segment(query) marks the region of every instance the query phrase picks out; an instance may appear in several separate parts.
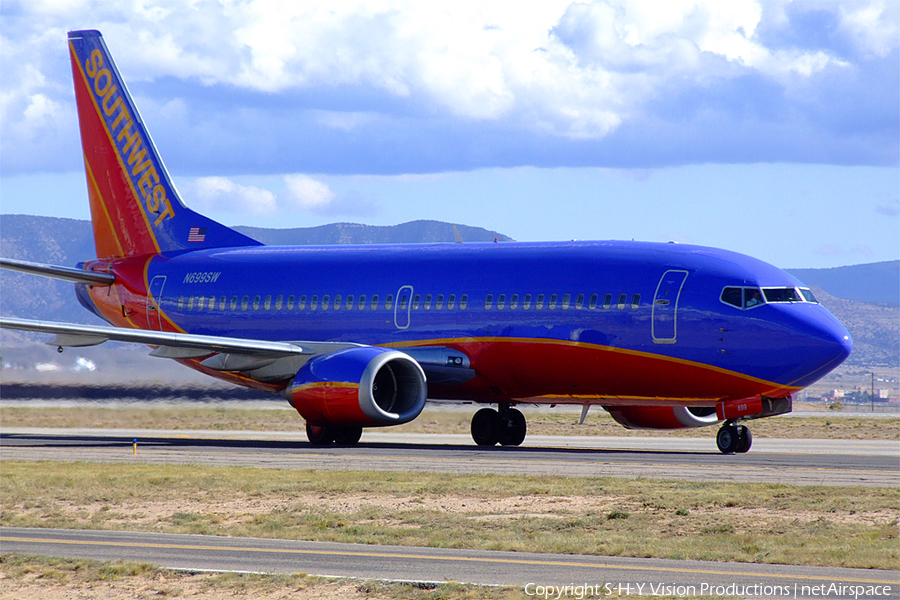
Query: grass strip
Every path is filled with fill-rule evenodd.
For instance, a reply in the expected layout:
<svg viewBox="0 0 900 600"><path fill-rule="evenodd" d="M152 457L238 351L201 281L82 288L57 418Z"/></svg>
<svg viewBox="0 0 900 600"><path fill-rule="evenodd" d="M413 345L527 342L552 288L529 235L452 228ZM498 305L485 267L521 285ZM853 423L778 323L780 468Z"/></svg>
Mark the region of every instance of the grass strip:
<svg viewBox="0 0 900 600"><path fill-rule="evenodd" d="M843 488L763 484L483 475L459 475L395 472L303 471L254 468L4 461L0 473L0 524L11 526L106 529L457 548L894 569L899 561L900 490L885 488Z"/></svg>
<svg viewBox="0 0 900 600"><path fill-rule="evenodd" d="M53 408L7 407L0 409L0 423L5 427L86 428L123 429L295 431L304 437L304 421L293 409L273 410L213 407L201 408L176 406L163 408L117 408L83 407ZM900 418L878 418L840 417L826 414L820 417L777 417L750 422L754 437L763 438L900 440ZM577 423L578 415L568 411L553 413L525 408L529 435L640 436L665 436L712 438L715 434L715 427L662 432L648 431L631 431L623 428L599 407L593 408L583 426ZM479 407L473 407L471 411L450 411L428 406L420 417L408 424L392 428L391 432L448 433L469 434L471 415Z"/></svg>
<svg viewBox="0 0 900 600"><path fill-rule="evenodd" d="M72 597L69 592L76 589L78 597L105 598L158 598L181 597L218 599L226 596L243 598L317 600L321 598L391 600L517 600L527 598L520 588L476 586L456 583L424 584L325 578L302 574L194 573L157 568L149 564L123 561L107 562L34 556L11 553L0 556L0 572L3 581L0 598L39 597L43 598Z"/></svg>

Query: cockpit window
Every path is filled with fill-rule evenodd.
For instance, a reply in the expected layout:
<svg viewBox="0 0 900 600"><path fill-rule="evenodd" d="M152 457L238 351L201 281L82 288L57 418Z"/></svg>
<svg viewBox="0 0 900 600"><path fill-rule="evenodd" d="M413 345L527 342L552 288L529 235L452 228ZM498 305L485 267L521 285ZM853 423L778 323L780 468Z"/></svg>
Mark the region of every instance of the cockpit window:
<svg viewBox="0 0 900 600"><path fill-rule="evenodd" d="M720 299L722 302L742 309L748 309L759 305L764 304L763 295L759 288L751 287L727 287L723 289Z"/></svg>
<svg viewBox="0 0 900 600"><path fill-rule="evenodd" d="M721 301L739 308L742 308L743 304L742 293L742 288L732 287L728 287L723 290L721 296Z"/></svg>
<svg viewBox="0 0 900 600"><path fill-rule="evenodd" d="M810 289L806 288L800 288L800 292L803 297L807 302L814 303L818 303L818 302L813 293Z"/></svg>
<svg viewBox="0 0 900 600"><path fill-rule="evenodd" d="M767 302L773 303L790 302L802 302L803 299L794 287L789 287L787 288L766 288L763 290Z"/></svg>

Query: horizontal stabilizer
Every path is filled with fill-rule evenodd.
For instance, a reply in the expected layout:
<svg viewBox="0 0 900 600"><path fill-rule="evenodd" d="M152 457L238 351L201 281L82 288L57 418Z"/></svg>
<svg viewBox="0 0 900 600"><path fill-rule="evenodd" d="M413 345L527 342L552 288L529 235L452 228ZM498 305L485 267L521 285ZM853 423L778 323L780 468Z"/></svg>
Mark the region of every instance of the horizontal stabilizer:
<svg viewBox="0 0 900 600"><path fill-rule="evenodd" d="M108 273L96 272L75 268L43 264L6 258L0 258L0 268L79 283L107 286L112 285L115 281L115 275Z"/></svg>

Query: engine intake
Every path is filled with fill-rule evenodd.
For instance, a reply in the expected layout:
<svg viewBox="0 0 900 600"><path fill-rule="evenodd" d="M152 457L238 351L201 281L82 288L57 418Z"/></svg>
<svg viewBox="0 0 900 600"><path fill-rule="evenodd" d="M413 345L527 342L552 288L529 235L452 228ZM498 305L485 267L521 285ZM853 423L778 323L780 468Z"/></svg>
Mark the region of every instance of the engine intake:
<svg viewBox="0 0 900 600"><path fill-rule="evenodd" d="M409 356L397 351L373 347L346 349L311 359L297 373L290 387L289 401L308 423L319 426L332 425L367 427L397 425L413 420L424 409L427 393L425 374L419 364Z"/></svg>

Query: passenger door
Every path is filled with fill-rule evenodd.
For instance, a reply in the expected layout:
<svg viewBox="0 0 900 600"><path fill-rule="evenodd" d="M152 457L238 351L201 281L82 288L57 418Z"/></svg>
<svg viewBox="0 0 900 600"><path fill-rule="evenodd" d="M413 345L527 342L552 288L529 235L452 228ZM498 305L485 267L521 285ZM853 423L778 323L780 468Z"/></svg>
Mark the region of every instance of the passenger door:
<svg viewBox="0 0 900 600"><path fill-rule="evenodd" d="M161 331L161 318L159 304L160 306L164 285L166 280L166 276L155 276L150 283L147 298L146 309L148 329L152 330Z"/></svg>
<svg viewBox="0 0 900 600"><path fill-rule="evenodd" d="M676 344L677 332L677 314L678 304L684 283L688 275L688 271L680 270L668 270L663 275L658 284L652 307L652 321L651 330L653 342L659 344Z"/></svg>

